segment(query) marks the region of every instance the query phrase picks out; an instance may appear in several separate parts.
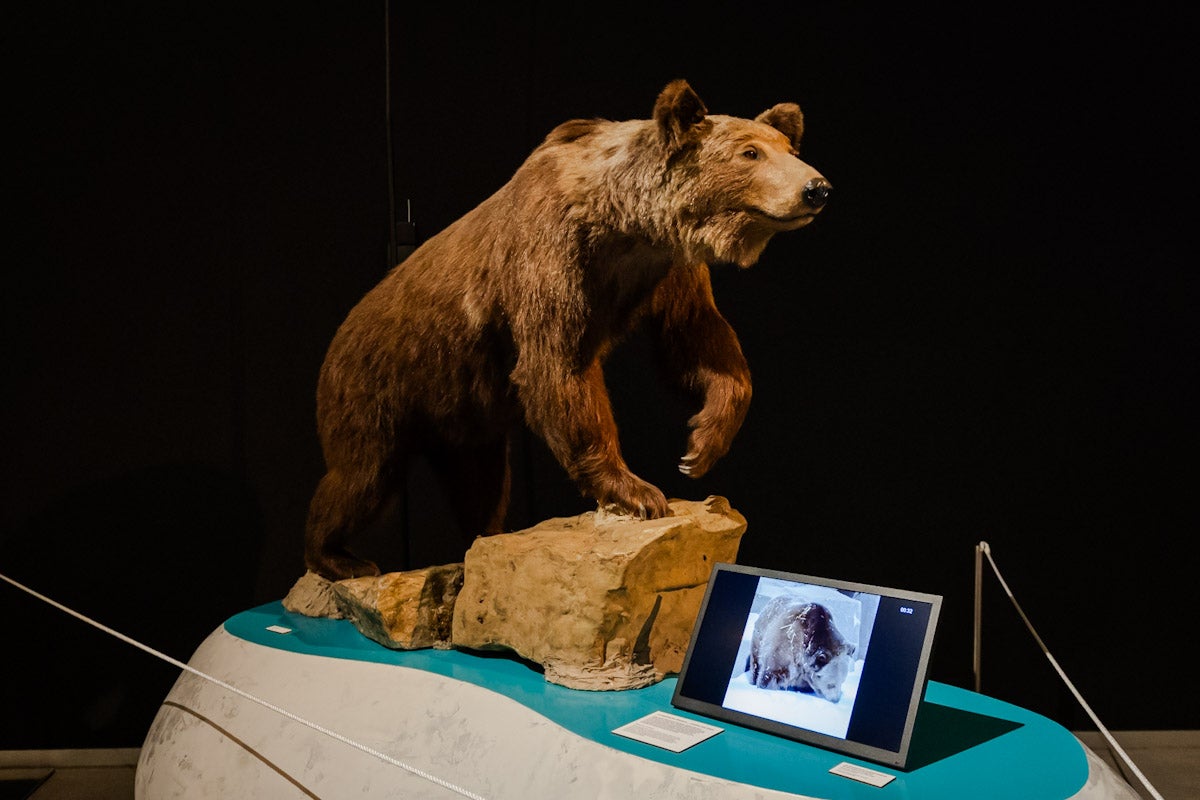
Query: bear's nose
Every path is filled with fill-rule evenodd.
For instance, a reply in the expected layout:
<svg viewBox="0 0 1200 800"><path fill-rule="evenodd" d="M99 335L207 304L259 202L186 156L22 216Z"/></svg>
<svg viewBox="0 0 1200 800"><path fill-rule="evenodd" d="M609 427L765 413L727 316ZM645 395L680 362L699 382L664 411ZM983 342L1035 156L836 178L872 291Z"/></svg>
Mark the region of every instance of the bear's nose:
<svg viewBox="0 0 1200 800"><path fill-rule="evenodd" d="M813 208L820 208L824 206L832 190L831 184L823 178L814 178L805 185L803 192L803 197L806 203Z"/></svg>

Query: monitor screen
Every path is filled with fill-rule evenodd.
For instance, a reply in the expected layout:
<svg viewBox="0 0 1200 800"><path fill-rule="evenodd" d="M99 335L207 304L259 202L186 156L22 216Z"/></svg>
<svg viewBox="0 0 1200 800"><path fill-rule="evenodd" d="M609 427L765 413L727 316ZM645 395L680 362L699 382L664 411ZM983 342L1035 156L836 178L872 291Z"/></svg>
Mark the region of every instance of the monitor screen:
<svg viewBox="0 0 1200 800"><path fill-rule="evenodd" d="M942 598L937 595L722 563L712 571L671 702L675 707L896 767L905 767L914 724L927 681L927 673Z"/></svg>

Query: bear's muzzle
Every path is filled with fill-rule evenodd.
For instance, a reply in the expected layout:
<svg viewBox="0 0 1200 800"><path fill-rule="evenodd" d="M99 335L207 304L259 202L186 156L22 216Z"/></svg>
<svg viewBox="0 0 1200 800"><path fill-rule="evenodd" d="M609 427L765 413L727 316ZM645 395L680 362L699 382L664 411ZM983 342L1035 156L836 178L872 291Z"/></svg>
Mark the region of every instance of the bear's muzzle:
<svg viewBox="0 0 1200 800"><path fill-rule="evenodd" d="M805 186L803 192L803 198L805 203L813 209L821 209L826 203L832 190L831 184L823 178L815 178L808 181Z"/></svg>

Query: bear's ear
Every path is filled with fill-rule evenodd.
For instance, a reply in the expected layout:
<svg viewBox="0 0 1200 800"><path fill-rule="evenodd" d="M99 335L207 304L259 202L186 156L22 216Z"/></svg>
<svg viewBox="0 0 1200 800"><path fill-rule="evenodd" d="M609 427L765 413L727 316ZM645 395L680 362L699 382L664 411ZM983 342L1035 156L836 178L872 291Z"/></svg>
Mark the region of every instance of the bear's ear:
<svg viewBox="0 0 1200 800"><path fill-rule="evenodd" d="M804 128L804 120L800 107L794 103L780 103L756 116L756 121L770 125L783 133L789 138L794 149L798 149Z"/></svg>
<svg viewBox="0 0 1200 800"><path fill-rule="evenodd" d="M680 79L669 83L660 94L654 107L653 118L657 125L661 141L668 150L674 150L690 138L693 128L703 121L708 112L703 102L685 80Z"/></svg>

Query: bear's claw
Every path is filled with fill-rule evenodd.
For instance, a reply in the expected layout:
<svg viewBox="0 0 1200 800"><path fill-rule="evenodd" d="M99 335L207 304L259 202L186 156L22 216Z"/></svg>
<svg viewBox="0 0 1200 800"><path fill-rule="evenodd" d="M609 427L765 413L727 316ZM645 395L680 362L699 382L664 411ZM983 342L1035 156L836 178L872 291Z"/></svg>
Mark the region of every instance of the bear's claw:
<svg viewBox="0 0 1200 800"><path fill-rule="evenodd" d="M679 471L686 476L693 478L698 478L706 474L715 462L714 458L703 457L701 453L692 451L685 455L680 461L678 467Z"/></svg>

